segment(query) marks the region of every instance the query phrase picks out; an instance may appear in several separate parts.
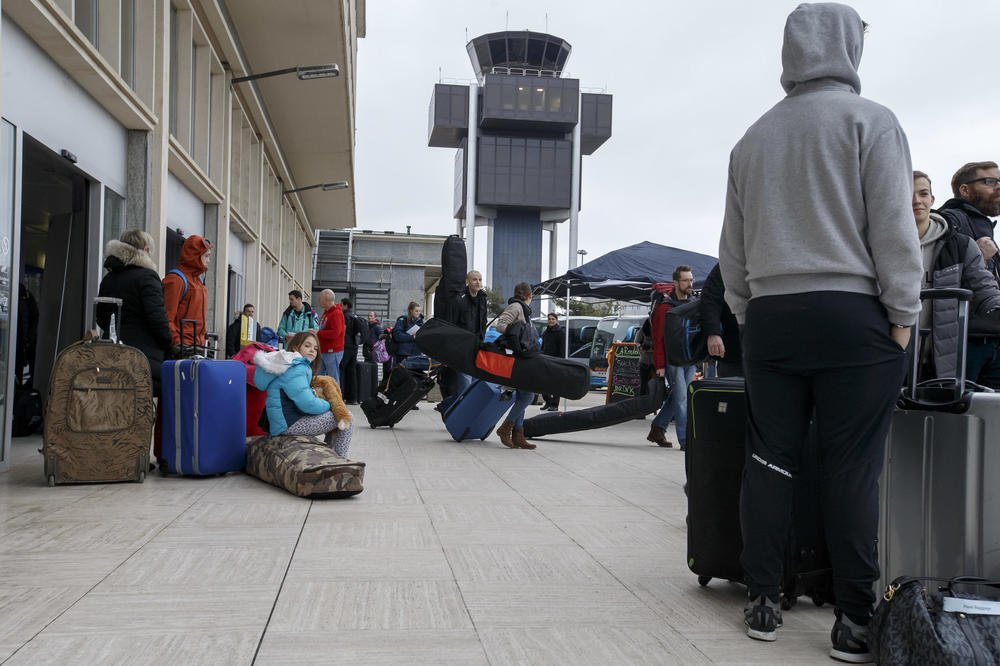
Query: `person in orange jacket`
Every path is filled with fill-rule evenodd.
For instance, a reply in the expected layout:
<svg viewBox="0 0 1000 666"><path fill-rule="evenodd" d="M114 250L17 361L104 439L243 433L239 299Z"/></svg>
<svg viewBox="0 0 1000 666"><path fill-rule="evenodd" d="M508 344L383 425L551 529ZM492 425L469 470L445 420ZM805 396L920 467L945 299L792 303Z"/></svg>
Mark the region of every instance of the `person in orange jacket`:
<svg viewBox="0 0 1000 666"><path fill-rule="evenodd" d="M207 311L207 290L201 276L207 272L210 260L212 244L209 240L197 235L191 235L184 241L181 252L181 258L176 269L170 270L163 279L164 301L168 324L171 331L172 356L178 357L181 345L195 345L204 347L205 342ZM190 324L185 330L181 331L181 320L195 320L197 324L193 333Z"/></svg>

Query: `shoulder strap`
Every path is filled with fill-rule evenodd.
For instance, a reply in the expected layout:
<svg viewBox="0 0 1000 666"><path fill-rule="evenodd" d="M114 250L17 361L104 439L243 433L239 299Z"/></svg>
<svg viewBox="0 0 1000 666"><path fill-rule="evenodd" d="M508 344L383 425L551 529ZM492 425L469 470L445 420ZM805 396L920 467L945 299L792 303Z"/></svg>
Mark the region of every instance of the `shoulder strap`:
<svg viewBox="0 0 1000 666"><path fill-rule="evenodd" d="M181 279L183 283L183 288L182 295L178 302L178 306L185 298L188 291L188 281L184 273L178 269L173 269L168 271L168 275L170 274L174 274L178 275Z"/></svg>

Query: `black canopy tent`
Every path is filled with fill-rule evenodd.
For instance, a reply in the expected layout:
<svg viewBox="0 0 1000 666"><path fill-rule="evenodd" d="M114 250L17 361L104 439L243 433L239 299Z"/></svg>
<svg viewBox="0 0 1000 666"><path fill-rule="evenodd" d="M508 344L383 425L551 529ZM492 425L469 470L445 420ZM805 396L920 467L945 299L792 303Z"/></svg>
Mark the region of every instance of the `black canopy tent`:
<svg viewBox="0 0 1000 666"><path fill-rule="evenodd" d="M567 306L564 319L566 331L570 331L568 299L572 296L588 297L641 302L651 302L652 285L659 283L672 283L674 267L681 265L691 266L695 279L694 288L699 289L718 261L715 257L655 243L645 241L607 253L564 274L533 286L533 295L567 298ZM567 334L565 355L569 356L569 338Z"/></svg>
<svg viewBox="0 0 1000 666"><path fill-rule="evenodd" d="M560 297L573 296L644 302L650 302L652 284L672 282L673 269L679 265L691 265L695 280L695 289L699 289L717 262L715 257L655 243L644 241L633 245L610 252L556 277L533 286L533 293L537 295Z"/></svg>

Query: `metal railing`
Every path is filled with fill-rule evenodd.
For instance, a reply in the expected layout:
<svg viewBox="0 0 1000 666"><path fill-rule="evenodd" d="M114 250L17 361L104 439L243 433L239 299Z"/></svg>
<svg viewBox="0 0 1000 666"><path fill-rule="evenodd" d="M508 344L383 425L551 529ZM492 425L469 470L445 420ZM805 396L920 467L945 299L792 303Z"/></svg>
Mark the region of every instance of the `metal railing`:
<svg viewBox="0 0 1000 666"><path fill-rule="evenodd" d="M495 66L491 68L491 74L497 74L514 75L559 78L561 71L529 68Z"/></svg>

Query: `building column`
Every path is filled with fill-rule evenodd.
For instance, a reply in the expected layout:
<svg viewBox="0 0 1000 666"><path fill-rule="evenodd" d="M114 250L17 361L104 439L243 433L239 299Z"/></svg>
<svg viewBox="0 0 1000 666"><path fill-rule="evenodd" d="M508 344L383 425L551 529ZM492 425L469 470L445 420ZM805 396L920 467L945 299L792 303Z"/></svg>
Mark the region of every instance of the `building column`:
<svg viewBox="0 0 1000 666"><path fill-rule="evenodd" d="M165 248L167 221L166 215L169 147L169 119L170 75L169 38L170 10L171 4L169 0L155 0L157 17L154 44L154 100L153 109L159 119L150 135L149 148L149 223L147 231L153 236L156 254L155 259L161 273L165 272Z"/></svg>
<svg viewBox="0 0 1000 666"><path fill-rule="evenodd" d="M152 158L151 147L154 133L144 130L127 130L125 213L126 228L150 231L150 212L152 196L151 177Z"/></svg>
<svg viewBox="0 0 1000 666"><path fill-rule="evenodd" d="M219 326L219 319L225 317L225 285L219 285L218 273L220 267L225 268L227 264L228 232L221 233L225 224L220 220L221 208L219 204L204 204L204 238L211 240L213 244L211 261L208 270L205 275L205 282L208 299L206 306L206 319L205 323L207 331L220 334L220 344L223 344L221 335L226 326Z"/></svg>
<svg viewBox="0 0 1000 666"><path fill-rule="evenodd" d="M469 117L466 156L466 171L465 175L466 185L465 225L468 262L471 266L475 261L475 239L477 188L477 171L478 125L476 121L478 114L478 86L470 83L469 90Z"/></svg>

